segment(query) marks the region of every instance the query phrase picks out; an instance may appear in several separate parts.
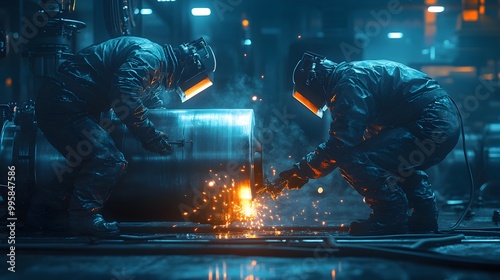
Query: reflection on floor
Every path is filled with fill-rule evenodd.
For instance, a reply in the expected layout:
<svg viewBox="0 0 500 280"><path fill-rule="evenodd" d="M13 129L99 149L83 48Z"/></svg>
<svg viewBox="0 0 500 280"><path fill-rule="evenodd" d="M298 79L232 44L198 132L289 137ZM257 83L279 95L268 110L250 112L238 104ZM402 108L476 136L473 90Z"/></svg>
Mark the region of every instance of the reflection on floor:
<svg viewBox="0 0 500 280"><path fill-rule="evenodd" d="M459 205L441 206L440 226L444 231L438 234L371 237L348 237L346 226L340 226L351 211L338 211L336 216L317 222L312 218L294 222L274 220L274 224L268 220L257 227L248 223L237 223L227 226L218 226L188 223L173 223L169 222L145 223L121 222L123 237L103 240L18 231L16 238L16 273L7 271L8 264L4 261L0 273L1 279L111 279L116 280L149 279L424 279L500 279L500 228L492 222L494 207L475 208L455 231L444 230L455 223L463 207ZM6 243L2 242L2 252L8 252Z"/></svg>

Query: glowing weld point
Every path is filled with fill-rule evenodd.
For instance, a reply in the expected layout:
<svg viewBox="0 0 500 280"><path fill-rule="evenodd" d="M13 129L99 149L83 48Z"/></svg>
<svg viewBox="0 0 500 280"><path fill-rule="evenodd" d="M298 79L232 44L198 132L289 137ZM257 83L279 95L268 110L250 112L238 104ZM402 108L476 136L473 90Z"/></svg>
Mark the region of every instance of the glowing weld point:
<svg viewBox="0 0 500 280"><path fill-rule="evenodd" d="M212 187L216 184L215 183L214 181L210 181L208 184L208 186Z"/></svg>
<svg viewBox="0 0 500 280"><path fill-rule="evenodd" d="M321 193L319 194L323 193L323 188L321 187L319 187L317 191L319 192L317 193Z"/></svg>
<svg viewBox="0 0 500 280"><path fill-rule="evenodd" d="M257 101L258 97L256 96L252 96L252 101Z"/></svg>

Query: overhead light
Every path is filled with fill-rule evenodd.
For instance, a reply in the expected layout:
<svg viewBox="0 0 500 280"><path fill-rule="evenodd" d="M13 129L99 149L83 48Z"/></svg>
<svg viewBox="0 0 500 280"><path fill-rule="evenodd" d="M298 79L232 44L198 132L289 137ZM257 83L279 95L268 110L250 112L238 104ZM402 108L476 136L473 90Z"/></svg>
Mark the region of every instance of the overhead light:
<svg viewBox="0 0 500 280"><path fill-rule="evenodd" d="M245 39L243 43L244 43L245 46L250 46L252 43L251 39Z"/></svg>
<svg viewBox="0 0 500 280"><path fill-rule="evenodd" d="M174 2L177 0L157 0L157 2Z"/></svg>
<svg viewBox="0 0 500 280"><path fill-rule="evenodd" d="M444 11L446 9L442 6L429 6L427 10L429 11L427 12L436 13L440 13Z"/></svg>
<svg viewBox="0 0 500 280"><path fill-rule="evenodd" d="M141 15L150 15L154 12L153 11L152 9L145 8L147 9L141 9L140 12Z"/></svg>
<svg viewBox="0 0 500 280"><path fill-rule="evenodd" d="M192 15L195 16L208 16L212 13L211 12L210 8L193 8L191 11Z"/></svg>
<svg viewBox="0 0 500 280"><path fill-rule="evenodd" d="M398 39L403 38L403 33L401 32L389 32L387 35L388 38L393 39Z"/></svg>

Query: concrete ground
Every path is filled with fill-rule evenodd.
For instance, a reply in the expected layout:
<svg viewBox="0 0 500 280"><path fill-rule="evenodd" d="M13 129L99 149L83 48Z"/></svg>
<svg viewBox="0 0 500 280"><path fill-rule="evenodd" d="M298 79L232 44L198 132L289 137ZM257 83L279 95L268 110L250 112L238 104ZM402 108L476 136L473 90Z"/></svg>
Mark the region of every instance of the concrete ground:
<svg viewBox="0 0 500 280"><path fill-rule="evenodd" d="M234 223L228 226L217 226L179 222L124 222L120 224L123 236L119 238L102 240L70 236L18 231L16 235L15 252L15 272L9 272L7 234L2 232L0 279L90 279L123 280L156 279L426 279L500 279L500 227L492 222L493 211L500 209L493 203L480 207L474 207L456 230L449 230L456 222L464 207L460 201L441 201L440 206L441 213L439 221L442 232L437 234L372 237L352 237L347 234L349 220L365 217L370 212L357 196L345 190L328 199L309 195L307 202L303 202L303 194L291 193L275 201L262 200L258 221Z"/></svg>

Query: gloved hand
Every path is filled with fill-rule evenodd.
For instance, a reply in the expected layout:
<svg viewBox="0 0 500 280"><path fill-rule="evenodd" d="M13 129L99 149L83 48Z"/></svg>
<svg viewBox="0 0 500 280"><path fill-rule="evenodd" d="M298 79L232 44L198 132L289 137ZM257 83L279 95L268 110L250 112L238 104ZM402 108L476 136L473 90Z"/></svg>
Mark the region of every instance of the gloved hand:
<svg viewBox="0 0 500 280"><path fill-rule="evenodd" d="M165 132L156 131L154 137L142 143L144 149L148 150L148 151L162 155L171 155L173 152L172 146L168 143L168 136Z"/></svg>
<svg viewBox="0 0 500 280"><path fill-rule="evenodd" d="M278 178L265 185L265 191L270 194L273 200L276 200L285 187L285 183L284 185L280 178Z"/></svg>
<svg viewBox="0 0 500 280"><path fill-rule="evenodd" d="M272 199L276 199L283 190L285 188L292 190L296 190L301 188L305 184L309 181L307 177L303 177L299 175L299 169L296 165L292 168L284 171L279 174L279 178L275 179L273 182L266 186L266 191L271 194Z"/></svg>
<svg viewBox="0 0 500 280"><path fill-rule="evenodd" d="M308 178L300 175L300 170L295 164L294 167L288 170L286 170L280 173L279 176L282 183L287 189L293 190L297 190L299 189L308 182Z"/></svg>

